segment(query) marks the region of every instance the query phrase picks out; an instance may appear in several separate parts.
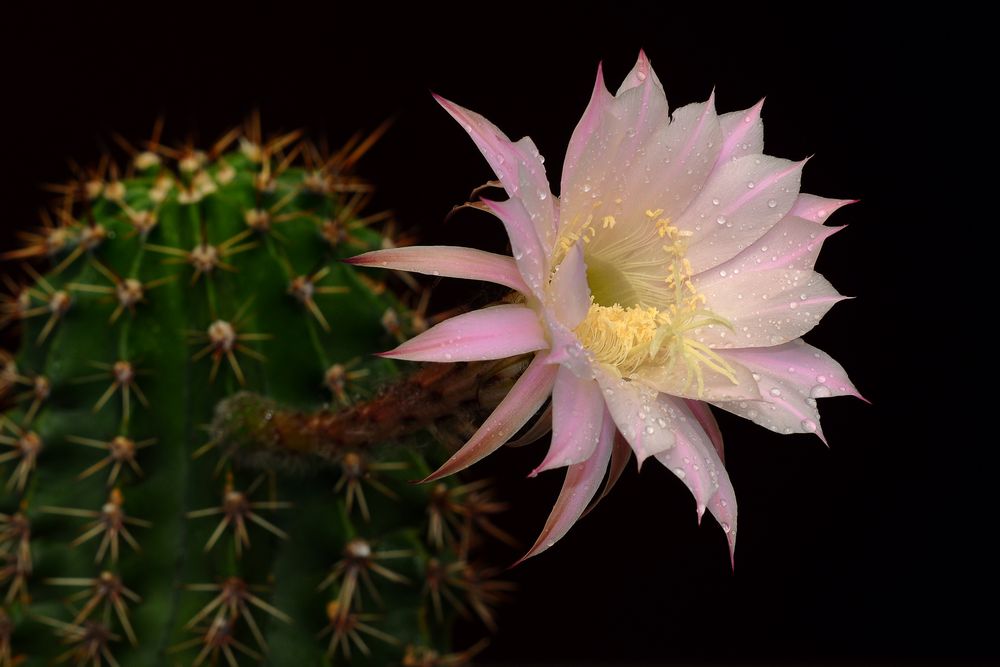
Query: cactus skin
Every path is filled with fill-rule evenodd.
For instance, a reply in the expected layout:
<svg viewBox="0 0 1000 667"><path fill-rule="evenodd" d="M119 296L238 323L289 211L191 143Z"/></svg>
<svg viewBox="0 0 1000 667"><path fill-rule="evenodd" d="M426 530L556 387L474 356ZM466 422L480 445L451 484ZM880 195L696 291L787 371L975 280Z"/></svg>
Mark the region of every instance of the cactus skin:
<svg viewBox="0 0 1000 667"><path fill-rule="evenodd" d="M451 599L493 624L488 608L505 589L465 563L479 525L495 531L487 516L499 508L474 487L412 485L447 453L419 430L436 419L408 420L383 409L372 433L339 441L318 432L317 414L333 421L361 408L351 405L397 372L392 362L370 357L424 321L421 312L410 313L393 294L338 259L387 243L370 225L384 216L359 217L371 188L348 172L372 141L355 142L330 158L290 134L263 144L252 126L232 151L233 132L207 153L163 148L155 136L148 151L134 152L127 179L105 169L67 189L56 218L7 259L51 261L45 276L26 265L30 285L10 284L0 318L23 325L20 351L0 358L0 385L14 406L1 418L5 487L0 512L0 666L48 664L58 656L73 664L459 665L476 651L448 654ZM297 446L250 436L278 423L307 437ZM454 403L476 400L484 375L473 368ZM449 524L465 526L461 539L447 539ZM218 595L226 601L206 612Z"/></svg>

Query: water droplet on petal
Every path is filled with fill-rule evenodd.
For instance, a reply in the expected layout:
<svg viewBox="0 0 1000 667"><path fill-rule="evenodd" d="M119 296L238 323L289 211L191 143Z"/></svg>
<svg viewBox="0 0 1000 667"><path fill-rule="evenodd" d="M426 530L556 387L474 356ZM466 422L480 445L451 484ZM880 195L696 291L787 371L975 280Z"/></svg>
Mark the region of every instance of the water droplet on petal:
<svg viewBox="0 0 1000 667"><path fill-rule="evenodd" d="M679 468L674 468L672 471L678 478L683 479L686 477L686 473L683 469Z"/></svg>
<svg viewBox="0 0 1000 667"><path fill-rule="evenodd" d="M770 208L775 208L777 205L777 200L772 198L767 201L767 206Z"/></svg>
<svg viewBox="0 0 1000 667"><path fill-rule="evenodd" d="M725 225L727 221L726 217L724 215L720 215L716 218L716 222L720 225Z"/></svg>
<svg viewBox="0 0 1000 667"><path fill-rule="evenodd" d="M804 431L811 433L817 432L818 427L817 423L809 419L805 419L800 422L800 424Z"/></svg>
<svg viewBox="0 0 1000 667"><path fill-rule="evenodd" d="M781 390L776 387L772 387L769 392L772 396L776 397L780 397L781 395Z"/></svg>
<svg viewBox="0 0 1000 667"><path fill-rule="evenodd" d="M831 390L826 386L821 384L817 384L810 389L810 396L813 398L823 398L830 397L832 394Z"/></svg>

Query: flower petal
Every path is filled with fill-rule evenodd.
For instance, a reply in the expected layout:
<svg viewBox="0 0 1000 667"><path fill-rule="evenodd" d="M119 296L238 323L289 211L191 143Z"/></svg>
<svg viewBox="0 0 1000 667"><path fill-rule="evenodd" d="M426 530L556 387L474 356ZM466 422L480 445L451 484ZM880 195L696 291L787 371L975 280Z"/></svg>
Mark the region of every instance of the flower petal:
<svg viewBox="0 0 1000 667"><path fill-rule="evenodd" d="M560 190L562 197L570 190L570 184L575 182L577 169L581 159L586 153L599 149L593 142L600 141L594 137L601 126L606 111L614 98L607 89L604 82L602 65L599 64L595 84L590 101L583 115L575 128L569 143L564 161ZM590 160L589 155L587 165Z"/></svg>
<svg viewBox="0 0 1000 667"><path fill-rule="evenodd" d="M787 216L780 221L760 238L731 259L707 271L703 276L699 276L699 281L710 282L728 276L736 276L741 273L783 268L788 269L811 270L814 266L824 241L844 227L831 227L819 225L802 218Z"/></svg>
<svg viewBox="0 0 1000 667"><path fill-rule="evenodd" d="M600 439L593 454L586 460L569 467L560 493L547 521L535 543L529 550L515 565L548 549L563 537L584 512L591 500L597 492L608 465L615 433L614 421L604 409Z"/></svg>
<svg viewBox="0 0 1000 667"><path fill-rule="evenodd" d="M858 201L846 199L840 200L821 197L801 192L789 213L790 216L797 216L818 223L823 223L835 212L840 208Z"/></svg>
<svg viewBox="0 0 1000 667"><path fill-rule="evenodd" d="M698 292L706 297L707 308L729 322L732 329L715 324L702 327L694 332L695 339L714 348L761 347L778 345L800 337L812 328L834 304L848 297L841 296L826 279L816 272L781 268L721 275L723 271L706 272L694 278L693 283Z"/></svg>
<svg viewBox="0 0 1000 667"><path fill-rule="evenodd" d="M505 398L464 446L455 453L436 471L421 481L426 482L433 481L467 468L492 453L510 439L535 414L551 393L558 367L544 363L543 355L537 355L514 385Z"/></svg>
<svg viewBox="0 0 1000 667"><path fill-rule="evenodd" d="M571 329L575 328L586 316L591 304L590 293L587 280L587 271L581 243L575 243L567 253L565 258L556 269L550 284L550 293L552 297L549 302L557 318L567 327Z"/></svg>
<svg viewBox="0 0 1000 667"><path fill-rule="evenodd" d="M485 281L496 283L526 294L528 290L513 259L509 257L471 248L451 246L407 246L367 252L343 261L354 265L378 267L432 275Z"/></svg>
<svg viewBox="0 0 1000 667"><path fill-rule="evenodd" d="M611 455L611 460L608 469L608 475L600 495L595 498L586 509L581 517L592 511L610 492L616 484L624 470L631 456L632 452L630 447L627 442L621 434L616 432L614 435L614 442Z"/></svg>
<svg viewBox="0 0 1000 667"><path fill-rule="evenodd" d="M540 299L543 297L543 283L548 274L548 254L544 251L531 219L521 200L514 198L501 202L484 199L481 200L488 210L498 217L504 225L511 243L514 260L523 279L533 294Z"/></svg>
<svg viewBox="0 0 1000 667"><path fill-rule="evenodd" d="M535 311L523 305L505 304L485 308L456 316L440 323L388 352L380 354L384 357L414 361L458 362L498 359L547 348L548 344Z"/></svg>
<svg viewBox="0 0 1000 667"><path fill-rule="evenodd" d="M501 131L483 116L435 95L435 99L469 134L503 184L505 189L512 198L516 197L522 200L541 240L548 240L547 248L551 247L554 236L556 215L554 198L551 193L540 155L532 140L526 137L514 143Z"/></svg>
<svg viewBox="0 0 1000 667"><path fill-rule="evenodd" d="M624 205L633 211L662 210L661 216L677 221L705 185L717 162L723 135L715 109L714 92L706 102L687 105L676 110L669 125L662 128L653 141L648 141L644 155L629 171L632 182L624 197ZM652 244L652 250L662 253L659 244ZM635 174L644 174L636 179Z"/></svg>
<svg viewBox="0 0 1000 667"><path fill-rule="evenodd" d="M659 392L675 396L699 400L758 400L760 397L757 385L749 371L737 363L731 364L736 381L732 381L729 377L706 366L702 366L702 388L700 394L696 378L683 364L678 363L671 367L647 365L639 368L632 374L631 378L644 384Z"/></svg>
<svg viewBox="0 0 1000 667"><path fill-rule="evenodd" d="M735 550L737 526L737 501L735 491L728 474L723 474L718 477L719 487L716 493L708 503L708 510L720 525L726 536L730 551L731 565L735 565Z"/></svg>
<svg viewBox="0 0 1000 667"><path fill-rule="evenodd" d="M746 155L762 154L764 149L763 134L763 125L760 115L764 101L763 99L753 107L744 111L733 112L721 115L719 119L724 138L722 148L718 156L718 163L720 164L737 159Z"/></svg>
<svg viewBox="0 0 1000 667"><path fill-rule="evenodd" d="M639 382L632 382L616 377L612 371L598 368L596 378L603 392L608 409L620 431L635 453L640 466L648 456L657 454L674 446L674 434L669 428L669 415L663 405L657 399L658 392Z"/></svg>
<svg viewBox="0 0 1000 667"><path fill-rule="evenodd" d="M720 480L728 477L725 469L713 445L683 400L661 394L658 398L658 402L666 415L667 423L665 430L669 430L674 436L674 446L657 454L656 459L671 471L688 487L695 499L699 522L710 501L720 487Z"/></svg>
<svg viewBox="0 0 1000 667"><path fill-rule="evenodd" d="M816 407L816 399L832 396L852 395L863 398L850 381L842 366L825 353L801 340L797 340L779 346L721 351L721 356L735 361L749 368L757 375L763 402L712 402L720 407L780 433L815 433L825 442L819 423L819 413Z"/></svg>
<svg viewBox="0 0 1000 667"><path fill-rule="evenodd" d="M764 155L749 155L723 164L716 169L698 197L675 223L680 229L692 231L687 254L695 273L711 268L731 258L748 245L759 238L789 211L797 197L803 162L796 163Z"/></svg>
<svg viewBox="0 0 1000 667"><path fill-rule="evenodd" d="M551 445L542 463L530 473L530 477L553 468L572 465L584 461L592 455L600 437L605 407L600 388L593 379L581 379L568 368L559 366L554 386L552 398L553 412Z"/></svg>
<svg viewBox="0 0 1000 667"><path fill-rule="evenodd" d="M651 136L669 123L669 110L664 92L644 56L640 56L632 75L639 83L632 87L624 86L613 99L608 99L605 93L595 92L590 105L600 110L600 119L585 136L587 140L582 149L573 146L571 169L563 175L561 198L561 221L583 220L593 212L592 205L601 200L608 202L624 196L631 172L627 165L638 158L652 142Z"/></svg>
<svg viewBox="0 0 1000 667"><path fill-rule="evenodd" d="M532 425L519 437L506 443L507 447L517 448L532 444L551 432L552 428L552 403L550 402L542 413Z"/></svg>
<svg viewBox="0 0 1000 667"><path fill-rule="evenodd" d="M686 405L697 420L702 428L709 437L719 456L720 460L724 463L725 459L725 455L723 439L719 426L707 403L699 400L685 399Z"/></svg>

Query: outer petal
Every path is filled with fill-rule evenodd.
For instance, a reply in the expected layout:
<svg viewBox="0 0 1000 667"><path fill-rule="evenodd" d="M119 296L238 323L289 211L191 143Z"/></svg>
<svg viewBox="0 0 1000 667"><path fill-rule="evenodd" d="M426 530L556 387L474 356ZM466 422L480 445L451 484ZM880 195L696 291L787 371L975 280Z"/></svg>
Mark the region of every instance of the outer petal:
<svg viewBox="0 0 1000 667"><path fill-rule="evenodd" d="M576 243L567 253L566 257L556 269L550 284L551 298L549 302L557 317L566 327L573 329L585 318L591 304L587 276L587 267L584 261L583 251L580 243Z"/></svg>
<svg viewBox="0 0 1000 667"><path fill-rule="evenodd" d="M585 461L569 467L561 490L554 507L535 543L524 557L518 563L544 551L561 539L581 516L596 493L607 468L615 433L614 420L603 410L603 425L598 444L592 456Z"/></svg>
<svg viewBox="0 0 1000 667"><path fill-rule="evenodd" d="M763 139L764 129L760 114L764 101L763 99L753 107L744 111L733 112L722 115L719 119L724 137L723 145L718 157L719 164L748 155L763 153L764 145Z"/></svg>
<svg viewBox="0 0 1000 667"><path fill-rule="evenodd" d="M725 462L725 457L723 437L717 422L708 404L702 401L698 400L685 399L685 403L702 428L710 439L718 454L721 461Z"/></svg>
<svg viewBox="0 0 1000 667"><path fill-rule="evenodd" d="M554 240L554 233L556 216L554 199L551 195L545 171L538 150L527 136L515 143L484 117L438 96L434 97L442 106L469 134L503 184L510 196L521 198L541 240Z"/></svg>
<svg viewBox="0 0 1000 667"><path fill-rule="evenodd" d="M737 526L737 501L733 486L728 474L723 474L718 477L719 488L708 504L708 510L720 525L726 536L730 551L731 563L734 567L734 560Z"/></svg>
<svg viewBox="0 0 1000 667"><path fill-rule="evenodd" d="M717 162L722 143L722 130L716 113L713 93L706 102L687 105L676 110L669 125L665 127L645 145L645 155L629 171L632 183L625 197L625 203L631 210L663 210L662 216L677 220L705 186ZM654 250L660 250L659 244L654 244Z"/></svg>
<svg viewBox="0 0 1000 667"><path fill-rule="evenodd" d="M594 509L610 492L616 484L624 470L631 456L632 452L630 446L620 433L615 432L614 443L612 450L610 463L608 469L607 479L603 488L599 496L594 499L584 512L583 517Z"/></svg>
<svg viewBox="0 0 1000 667"><path fill-rule="evenodd" d="M436 361L440 362L489 360L502 358L539 350L549 346L535 311L523 305L506 304L481 309L453 317L438 324L381 356L412 361Z"/></svg>
<svg viewBox="0 0 1000 667"><path fill-rule="evenodd" d="M462 470L484 458L503 445L534 415L550 394L558 367L544 363L543 355L537 355L500 404L464 446L447 460L439 469L423 480L428 483Z"/></svg>
<svg viewBox="0 0 1000 667"><path fill-rule="evenodd" d="M801 192L788 215L800 217L818 223L824 223L832 214L845 205L856 203L859 200L838 200L825 198Z"/></svg>
<svg viewBox="0 0 1000 667"><path fill-rule="evenodd" d="M824 241L844 227L828 227L816 224L804 219L789 216L783 219L751 245L731 259L698 276L700 282L713 282L728 276L736 276L743 272L752 272L779 268L805 270L811 270L814 266Z"/></svg>
<svg viewBox="0 0 1000 667"><path fill-rule="evenodd" d="M672 433L675 445L657 454L655 458L682 480L694 496L699 519L703 514L710 500L716 493L719 487L719 478L726 476L725 470L710 440L686 405L683 400L661 394L657 399L666 418L667 424L664 428Z"/></svg>
<svg viewBox="0 0 1000 667"><path fill-rule="evenodd" d="M641 383L616 378L611 370L597 369L596 378L601 387L608 409L620 431L635 453L640 466L646 458L669 449L675 445L675 437L669 426L670 415L662 403L657 400L657 392Z"/></svg>
<svg viewBox="0 0 1000 667"><path fill-rule="evenodd" d="M758 238L785 216L792 206L798 194L803 162L796 163L764 155L749 155L719 166L693 204L676 222L677 227L692 232L687 255L695 272L703 271L729 259Z"/></svg>
<svg viewBox="0 0 1000 667"><path fill-rule="evenodd" d="M534 476L543 471L558 467L573 465L587 459L592 455L600 437L605 409L601 391L594 379L580 379L567 367L560 367L554 384L552 400L553 412L551 444L545 459L529 476Z"/></svg>
<svg viewBox="0 0 1000 667"><path fill-rule="evenodd" d="M769 269L758 271L721 275L723 271L707 272L693 280L696 289L707 298L707 308L732 324L732 330L719 325L709 325L696 330L695 336L697 340L714 348L757 347L777 345L798 338L811 329L834 304L844 299L819 273L785 269Z"/></svg>
<svg viewBox="0 0 1000 667"><path fill-rule="evenodd" d="M470 248L450 246L408 246L372 251L344 260L348 263L361 266L373 266L432 275L485 281L500 284L523 293L529 293L513 259L505 256Z"/></svg>
<svg viewBox="0 0 1000 667"><path fill-rule="evenodd" d="M601 111L600 120L586 136L587 141L580 150L575 143L571 152L572 168L564 174L561 196L561 220L585 219L593 210L593 204L600 200L607 202L623 195L633 172L626 166L635 160L646 147L654 133L669 122L667 102L661 86L642 55L632 74L638 85L632 87L624 86L613 99L607 99L606 94L597 93L592 101Z"/></svg>
<svg viewBox="0 0 1000 667"><path fill-rule="evenodd" d="M543 299L543 285L548 273L548 255L544 250L526 209L519 199L513 198L503 202L482 199L482 203L503 222L511 243L514 260L521 275L531 292L539 299Z"/></svg>
<svg viewBox="0 0 1000 667"><path fill-rule="evenodd" d="M780 433L815 433L822 439L816 402L817 398L845 395L861 396L848 378L843 368L826 353L797 339L781 346L721 351L722 356L744 365L755 372L764 402L717 402L718 406Z"/></svg>
<svg viewBox="0 0 1000 667"><path fill-rule="evenodd" d="M563 198L570 189L570 184L578 182L577 173L579 163L585 154L598 150L597 142L601 141L598 134L606 111L614 98L607 89L604 82L602 67L599 63L595 84L590 101L583 115L577 125L570 140L565 157L560 190ZM590 164L589 154L587 164Z"/></svg>

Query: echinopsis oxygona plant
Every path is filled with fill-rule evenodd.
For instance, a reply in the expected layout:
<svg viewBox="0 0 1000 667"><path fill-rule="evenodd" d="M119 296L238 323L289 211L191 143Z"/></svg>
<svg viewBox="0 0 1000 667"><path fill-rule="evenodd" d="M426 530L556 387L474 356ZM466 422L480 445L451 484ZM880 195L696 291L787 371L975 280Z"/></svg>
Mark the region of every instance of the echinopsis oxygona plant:
<svg viewBox="0 0 1000 667"><path fill-rule="evenodd" d="M16 354L0 353L0 459L5 475L0 504L0 665L220 664L434 666L464 664L474 651L450 652L448 631L457 608L493 626L491 608L507 589L475 560L484 531L503 537L490 519L501 507L480 483L412 486L448 453L418 431L428 427L445 436L473 417L478 400L501 392L518 366L504 362L398 377L393 363L370 355L427 326L422 306L415 309L338 259L393 243L387 215L363 213L373 188L351 171L378 135L358 135L344 148L328 154L294 133L263 142L257 120L203 152L188 145L172 149L155 136L140 150L133 149L124 174L108 161L63 187L53 213L5 259L25 262L0 303L0 324L18 324L22 341ZM451 404L428 400L447 385Z"/></svg>
<svg viewBox="0 0 1000 667"><path fill-rule="evenodd" d="M723 443L709 404L744 417L780 433L813 433L823 438L815 399L857 393L840 364L800 339L842 297L813 267L823 241L839 229L822 223L847 202L799 193L803 164L764 155L761 104L745 111L716 115L714 99L676 109L670 117L664 90L643 53L615 96L606 91L600 69L591 100L569 143L558 198L551 192L539 152L529 137L513 142L483 117L439 97L438 101L471 136L510 197L505 201L482 200L474 205L500 218L510 239L513 257L458 247L412 247L377 250L351 259L354 264L494 282L516 291L508 301L449 319L382 355L397 359L438 362L488 360L532 352L533 360L507 396L469 441L427 480L437 480L468 467L502 446L552 399L526 437L540 436L551 423L551 446L534 473L567 466L564 485L540 536L526 557L542 552L563 536L594 500L605 477L604 497L633 453L640 464L650 456L671 470L693 494L699 518L708 509L726 533L732 557L737 529L737 500L723 464Z"/></svg>

